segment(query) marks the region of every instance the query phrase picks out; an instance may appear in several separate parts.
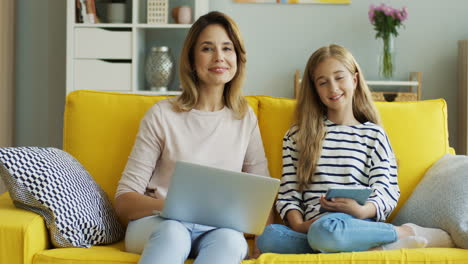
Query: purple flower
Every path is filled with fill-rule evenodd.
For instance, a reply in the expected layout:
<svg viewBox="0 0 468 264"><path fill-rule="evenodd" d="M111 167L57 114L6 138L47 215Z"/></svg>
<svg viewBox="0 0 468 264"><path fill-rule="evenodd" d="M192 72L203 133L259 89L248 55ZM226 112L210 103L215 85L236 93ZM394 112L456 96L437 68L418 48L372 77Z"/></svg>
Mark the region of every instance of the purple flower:
<svg viewBox="0 0 468 264"><path fill-rule="evenodd" d="M369 20L371 23L372 25L374 22L375 13L374 9L370 9L368 13L369 19Z"/></svg>
<svg viewBox="0 0 468 264"><path fill-rule="evenodd" d="M397 13L399 13L399 10L395 9L392 8L391 10L391 14L390 15L392 18L397 19Z"/></svg>
<svg viewBox="0 0 468 264"><path fill-rule="evenodd" d="M401 13L402 18L401 21L403 21L407 19L408 15L408 11L406 6L402 8Z"/></svg>
<svg viewBox="0 0 468 264"><path fill-rule="evenodd" d="M395 14L394 18L398 19L400 22L404 20L403 19L402 12L398 11L393 14Z"/></svg>
<svg viewBox="0 0 468 264"><path fill-rule="evenodd" d="M398 34L397 29L402 26L402 22L406 20L408 16L408 11L406 7L400 8L402 9L397 9L383 3L377 6L372 4L369 6L368 17L371 24L374 25L374 29L376 30L376 38L387 38L391 35L397 36Z"/></svg>
<svg viewBox="0 0 468 264"><path fill-rule="evenodd" d="M393 12L393 9L391 7L387 7L383 10L385 15L387 16L391 16Z"/></svg>

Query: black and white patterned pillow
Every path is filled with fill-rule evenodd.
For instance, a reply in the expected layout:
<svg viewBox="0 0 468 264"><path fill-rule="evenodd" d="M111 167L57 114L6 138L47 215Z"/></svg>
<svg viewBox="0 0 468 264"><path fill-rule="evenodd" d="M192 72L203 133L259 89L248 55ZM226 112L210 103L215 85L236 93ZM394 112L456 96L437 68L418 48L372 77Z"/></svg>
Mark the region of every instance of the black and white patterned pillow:
<svg viewBox="0 0 468 264"><path fill-rule="evenodd" d="M53 245L57 247L89 247L93 245L114 243L122 238L124 230L120 224L108 198L105 193L78 161L69 154L61 150L54 148L26 147L19 147L15 148L0 148L0 175L3 179L14 202L17 207L36 212L44 218L50 234Z"/></svg>

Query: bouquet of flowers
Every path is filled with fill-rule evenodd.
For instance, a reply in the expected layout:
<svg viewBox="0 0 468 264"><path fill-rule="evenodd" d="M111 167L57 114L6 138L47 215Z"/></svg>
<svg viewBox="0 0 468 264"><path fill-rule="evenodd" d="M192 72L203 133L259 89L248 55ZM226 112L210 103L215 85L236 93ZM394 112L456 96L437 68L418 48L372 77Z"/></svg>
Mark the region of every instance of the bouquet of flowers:
<svg viewBox="0 0 468 264"><path fill-rule="evenodd" d="M370 5L369 12L368 12L370 23L373 25L376 32L375 38L382 38L383 42L383 51L381 65L381 73L384 77L389 78L393 76L393 71L394 67L393 62L393 58L391 50L393 48L391 43L392 35L394 37L398 36L398 28L403 25L402 22L406 20L408 16L407 8L405 6L401 9L396 9L384 4L378 6Z"/></svg>

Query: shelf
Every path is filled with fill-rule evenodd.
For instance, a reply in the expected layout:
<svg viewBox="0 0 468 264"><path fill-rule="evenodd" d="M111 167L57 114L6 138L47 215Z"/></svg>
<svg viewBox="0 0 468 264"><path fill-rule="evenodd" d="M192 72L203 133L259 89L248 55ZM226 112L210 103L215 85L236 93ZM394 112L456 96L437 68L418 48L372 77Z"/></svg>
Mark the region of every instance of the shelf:
<svg viewBox="0 0 468 264"><path fill-rule="evenodd" d="M74 27L77 28L131 28L132 26L132 24L128 23L116 24L118 23L100 23L96 24L84 23L75 23Z"/></svg>
<svg viewBox="0 0 468 264"><path fill-rule="evenodd" d="M193 25L191 24L135 24L134 26L137 28L156 28L154 29L163 28L171 28L175 29L179 28L186 29L190 28Z"/></svg>
<svg viewBox="0 0 468 264"><path fill-rule="evenodd" d="M131 27L146 29L144 28L151 29L178 29L176 28L186 29L190 28L193 24L135 24L125 23L121 24L105 23L94 24L84 23L76 23L74 27L77 28L133 28Z"/></svg>
<svg viewBox="0 0 468 264"><path fill-rule="evenodd" d="M367 81L367 84L371 86L417 86L420 84L416 81Z"/></svg>

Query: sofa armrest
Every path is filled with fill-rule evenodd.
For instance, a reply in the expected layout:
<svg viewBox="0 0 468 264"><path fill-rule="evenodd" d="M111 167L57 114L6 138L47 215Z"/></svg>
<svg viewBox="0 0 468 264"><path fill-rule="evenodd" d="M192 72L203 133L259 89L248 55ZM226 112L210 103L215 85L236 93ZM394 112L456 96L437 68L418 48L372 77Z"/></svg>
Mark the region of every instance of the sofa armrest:
<svg viewBox="0 0 468 264"><path fill-rule="evenodd" d="M31 264L34 256L38 252L48 248L50 244L49 241L47 229L44 221L42 217L35 213L21 209L15 207L7 192L0 195L0 263L19 264Z"/></svg>

